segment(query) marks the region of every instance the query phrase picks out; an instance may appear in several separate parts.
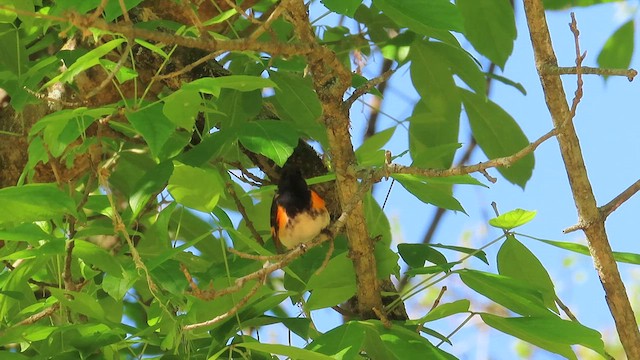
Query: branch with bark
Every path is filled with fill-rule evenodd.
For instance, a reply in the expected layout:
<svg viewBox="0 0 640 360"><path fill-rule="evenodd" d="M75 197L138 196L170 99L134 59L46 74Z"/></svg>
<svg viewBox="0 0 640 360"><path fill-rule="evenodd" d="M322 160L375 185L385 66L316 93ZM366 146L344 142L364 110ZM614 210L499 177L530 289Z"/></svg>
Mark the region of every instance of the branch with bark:
<svg viewBox="0 0 640 360"><path fill-rule="evenodd" d="M586 236L592 258L606 294L606 300L615 322L617 331L628 359L640 359L640 334L636 320L609 243L602 214L597 205L583 159L582 152L564 90L559 74L549 73L548 68L558 68L556 56L552 46L543 5L541 0L524 0L524 6L538 72L544 92L546 103L551 114L554 125L558 132L557 138L578 213L578 223L583 224L582 229ZM577 59L577 69L579 69L579 59Z"/></svg>

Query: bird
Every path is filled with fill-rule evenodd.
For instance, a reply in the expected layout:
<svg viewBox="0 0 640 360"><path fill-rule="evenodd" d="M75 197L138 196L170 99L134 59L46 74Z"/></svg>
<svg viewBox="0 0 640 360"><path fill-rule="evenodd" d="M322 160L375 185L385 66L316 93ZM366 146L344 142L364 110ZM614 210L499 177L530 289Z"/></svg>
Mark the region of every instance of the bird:
<svg viewBox="0 0 640 360"><path fill-rule="evenodd" d="M330 224L330 216L323 198L316 192L308 187L298 167L292 165L284 166L278 184L278 188L273 200L271 208L271 233L278 252L283 252L283 248L290 249L302 243L308 243L321 233Z"/></svg>

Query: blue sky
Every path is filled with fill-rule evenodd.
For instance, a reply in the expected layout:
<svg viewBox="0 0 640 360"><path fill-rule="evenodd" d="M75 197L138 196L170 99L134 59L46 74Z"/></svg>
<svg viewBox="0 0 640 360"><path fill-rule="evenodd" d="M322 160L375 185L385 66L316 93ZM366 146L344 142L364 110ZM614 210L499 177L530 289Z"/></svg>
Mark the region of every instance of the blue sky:
<svg viewBox="0 0 640 360"><path fill-rule="evenodd" d="M585 243L583 233L577 232L565 235L561 230L576 223L577 215L557 143L554 138L537 148L534 174L524 190L507 182L495 171L489 172L500 180L489 189L474 187L458 187L454 193L469 214L447 213L434 238L434 243L470 245L477 248L501 235L501 230L487 228L486 220L494 215L490 203L495 200L501 212L519 208L538 211L535 220L521 228L520 232L547 239ZM635 163L640 152L640 125L636 111L639 92L637 82L629 83L626 78L611 78L605 83L602 78L593 75L584 77L584 96L579 106L575 121L588 171L599 205L603 205L640 177L640 170ZM571 309L582 323L603 332L614 329L599 280L589 257L575 254L527 239L521 239L539 258L551 275L559 296ZM552 125L535 68L531 46L521 3L517 2L516 14L518 34L513 53L501 75L520 83L527 89L526 97L510 86L496 82L492 84L491 98L511 114L532 141L551 129ZM583 65L595 67L598 53L609 36L633 14L615 3L575 10L580 32L581 49L588 53ZM393 225L395 241L420 242L435 209L420 202L395 184L385 210ZM444 344L443 348L464 359L512 359L515 340L483 327L473 325L453 336L454 348ZM640 198L636 197L624 204L607 221L608 233L613 250L640 253L635 227L640 211ZM417 95L411 88L408 72L401 69L394 77L384 101L383 110L401 121L408 116ZM560 66L575 66L575 53L572 34L569 29L570 15L568 10L546 14ZM481 310L486 300L473 294L453 275L422 298L414 299L428 307L443 284L449 286L442 302L473 296L472 310ZM355 142L360 141L366 120L367 109L357 102L352 109L351 117ZM637 267L621 264L620 268L629 292L638 294L640 271ZM399 127L388 147L395 155L407 149L407 133ZM487 249L491 267L473 261L467 265L478 270L495 271L495 256L500 244ZM434 328L446 334L465 318L453 317L451 321L442 321ZM567 75L563 77L567 96L571 102L576 86L576 77ZM381 203L388 189L388 182L376 187L375 196ZM427 309L415 303L409 307L414 316L422 316ZM543 351L536 351L533 359L555 359L559 357ZM463 114L460 142L467 142L468 127ZM381 116L379 129L395 126L395 121ZM487 160L482 151L476 150L471 163ZM380 59L370 58L368 68L374 71L381 65ZM486 183L482 176L475 177Z"/></svg>

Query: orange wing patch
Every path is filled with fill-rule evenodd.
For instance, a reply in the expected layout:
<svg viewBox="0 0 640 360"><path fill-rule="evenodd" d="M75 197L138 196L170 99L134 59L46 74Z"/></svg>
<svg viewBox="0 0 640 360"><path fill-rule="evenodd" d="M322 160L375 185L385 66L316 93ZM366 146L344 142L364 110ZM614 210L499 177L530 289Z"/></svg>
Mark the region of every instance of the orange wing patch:
<svg viewBox="0 0 640 360"><path fill-rule="evenodd" d="M313 209L320 210L324 210L325 208L325 202L315 191L311 190L311 206Z"/></svg>
<svg viewBox="0 0 640 360"><path fill-rule="evenodd" d="M282 206L278 206L276 212L276 222L278 229L283 229L286 225L289 219L287 214L285 210Z"/></svg>

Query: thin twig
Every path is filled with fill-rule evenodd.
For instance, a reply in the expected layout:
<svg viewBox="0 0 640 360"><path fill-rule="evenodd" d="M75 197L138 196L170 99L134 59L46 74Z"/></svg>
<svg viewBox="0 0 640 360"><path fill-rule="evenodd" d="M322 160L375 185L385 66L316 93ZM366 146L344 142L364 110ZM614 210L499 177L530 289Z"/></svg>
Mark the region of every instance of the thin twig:
<svg viewBox="0 0 640 360"><path fill-rule="evenodd" d="M331 259L331 257L334 251L334 243L332 240L329 244L329 248L321 265L314 273L315 275L319 275L326 267Z"/></svg>
<svg viewBox="0 0 640 360"><path fill-rule="evenodd" d="M162 80L179 76L189 72L198 66L208 61L213 60L223 52L212 52L190 64L187 65L176 71L167 74L161 75L156 75L152 78L155 80Z"/></svg>
<svg viewBox="0 0 640 360"><path fill-rule="evenodd" d="M583 95L582 65L583 60L587 56L585 51L582 55L580 48L579 40L579 36L580 32L577 26L577 22L575 17L575 13L571 12L571 22L569 26L574 36L576 58L575 60L576 64L577 86L575 91L575 95L573 99L570 111L571 115L571 118L574 118L576 113L577 107L581 100Z"/></svg>
<svg viewBox="0 0 640 360"><path fill-rule="evenodd" d="M434 301L431 308L430 308L429 312L433 311L439 304L444 293L446 292L447 288L446 286L443 286L440 291L437 297Z"/></svg>
<svg viewBox="0 0 640 360"><path fill-rule="evenodd" d="M271 30L271 24L277 19L281 16L282 12L286 7L287 0L281 0L280 4L276 5L272 12L268 17L267 20L260 24L260 25L248 38L254 40L259 37L266 31Z"/></svg>
<svg viewBox="0 0 640 360"><path fill-rule="evenodd" d="M601 68L597 68L582 66L580 70L582 74L590 75L613 76L622 76L626 77L630 82L634 80L638 73L635 69L617 69ZM542 68L544 74L557 75L576 75L578 70L577 67L558 67L547 65Z"/></svg>
<svg viewBox="0 0 640 360"><path fill-rule="evenodd" d="M182 329L186 331L213 325L218 322L223 320L237 313L241 307L243 307L257 292L263 285L263 278L262 281L258 281L250 291L237 303L230 309L226 312L211 319L203 322L186 325Z"/></svg>
<svg viewBox="0 0 640 360"><path fill-rule="evenodd" d="M124 20L128 23L131 23L131 20L128 13L124 0L119 0L119 4L121 9Z"/></svg>
<svg viewBox="0 0 640 360"><path fill-rule="evenodd" d="M508 167L533 152L543 142L556 135L557 129L552 129L535 141L514 154L509 156L493 159L473 165L461 166L457 166L447 169L427 169L411 166L407 166L396 164L390 164L387 170L391 173L397 173L419 175L429 177L444 177L468 174L496 167ZM380 181L385 175L385 169L376 169L370 175L373 181Z"/></svg>
<svg viewBox="0 0 640 360"><path fill-rule="evenodd" d="M557 295L555 298L555 300L556 304L560 307L570 320L574 321L580 323L572 312L561 300Z"/></svg>
<svg viewBox="0 0 640 360"><path fill-rule="evenodd" d="M72 273L71 269L72 261L72 254L75 244L75 239L70 239L66 241L65 248L65 263L63 273L62 273L65 289L69 291L75 291L75 285L72 278Z"/></svg>
<svg viewBox="0 0 640 360"><path fill-rule="evenodd" d="M250 254L243 252L231 247L228 247L227 250L228 251L242 258L247 259L266 262L267 261L277 261L283 258L284 254L280 255L258 255Z"/></svg>
<svg viewBox="0 0 640 360"><path fill-rule="evenodd" d="M640 190L640 179L634 183L613 199L609 202L603 206L599 208L603 218L605 219L614 211L621 205L628 200Z"/></svg>
<svg viewBox="0 0 640 360"><path fill-rule="evenodd" d="M343 102L343 107L349 109L352 105L357 99L370 91L377 86L387 81L395 72L395 70L388 70L381 74L381 75L370 80L366 83L355 90L348 99Z"/></svg>
<svg viewBox="0 0 640 360"><path fill-rule="evenodd" d="M49 316L56 312L59 308L60 307L60 303L56 303L51 306L41 311L40 312L30 316L14 325L15 326L28 325L33 324L40 320Z"/></svg>
<svg viewBox="0 0 640 360"><path fill-rule="evenodd" d="M229 193L233 199L236 206L243 218L247 227L255 239L260 245L264 245L264 241L263 239L248 216L246 210L244 206L238 197L235 191L231 182L227 182L226 186Z"/></svg>
<svg viewBox="0 0 640 360"><path fill-rule="evenodd" d="M98 6L94 12L89 16L87 20L91 22L92 22L99 18L102 14L109 0L101 0L100 4Z"/></svg>

